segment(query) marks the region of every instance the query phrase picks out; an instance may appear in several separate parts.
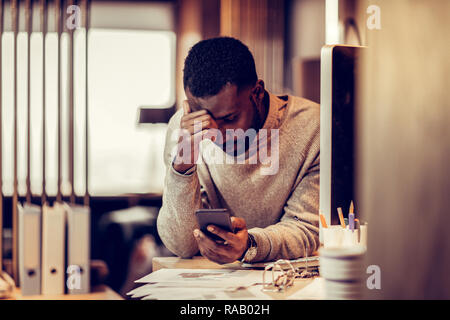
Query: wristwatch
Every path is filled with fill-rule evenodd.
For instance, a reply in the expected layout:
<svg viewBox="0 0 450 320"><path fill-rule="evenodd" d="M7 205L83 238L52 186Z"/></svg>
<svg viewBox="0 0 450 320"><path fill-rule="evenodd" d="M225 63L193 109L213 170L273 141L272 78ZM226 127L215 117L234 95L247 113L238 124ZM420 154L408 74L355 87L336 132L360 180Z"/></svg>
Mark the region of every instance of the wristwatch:
<svg viewBox="0 0 450 320"><path fill-rule="evenodd" d="M249 262L255 258L257 254L257 244L255 240L254 236L249 233L248 236L248 248L243 257L241 261L242 263L246 262Z"/></svg>

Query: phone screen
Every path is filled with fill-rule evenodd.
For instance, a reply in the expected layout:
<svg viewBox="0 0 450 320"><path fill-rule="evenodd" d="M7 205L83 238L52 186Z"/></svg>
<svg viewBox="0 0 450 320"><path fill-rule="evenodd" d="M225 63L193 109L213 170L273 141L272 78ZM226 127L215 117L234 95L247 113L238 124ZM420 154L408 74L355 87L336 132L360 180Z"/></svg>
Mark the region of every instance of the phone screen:
<svg viewBox="0 0 450 320"><path fill-rule="evenodd" d="M227 209L198 209L196 212L197 219L200 227L200 230L209 237L215 241L220 242L224 242L224 239L214 234L207 231L207 225L214 225L220 227L220 228L230 232L234 232L232 227L230 214Z"/></svg>

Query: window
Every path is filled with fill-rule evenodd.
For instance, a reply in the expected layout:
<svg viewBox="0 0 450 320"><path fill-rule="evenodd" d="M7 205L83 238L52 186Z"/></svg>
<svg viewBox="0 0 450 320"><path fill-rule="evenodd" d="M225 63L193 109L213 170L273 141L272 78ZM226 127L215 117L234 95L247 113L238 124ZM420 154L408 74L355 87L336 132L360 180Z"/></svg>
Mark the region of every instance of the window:
<svg viewBox="0 0 450 320"><path fill-rule="evenodd" d="M130 193L161 192L164 178L163 151L166 125L137 126L138 107L145 106L163 108L172 106L175 100L175 34L169 31L157 31L102 29L91 29L89 35L89 189L92 195L114 195ZM34 32L31 36L31 84L30 88L31 106L31 185L33 194L41 194L42 188L42 33ZM57 34L49 32L46 39L46 171L47 193L55 196L57 189ZM13 188L13 106L14 98L12 89L13 69L13 32L5 32L2 41L3 59L1 70L3 77L2 99L3 111L3 193L11 196ZM74 59L75 135L75 192L80 195L84 194L85 187L84 183L85 165L84 160L85 80L85 31L79 28L74 35L75 48ZM25 194L26 164L27 78L27 42L25 33L18 33L18 174L20 194ZM68 102L66 98L62 104L62 166L63 194L68 194L68 123L67 116ZM61 42L62 54L62 97L67 97L67 59L68 37L64 34Z"/></svg>
<svg viewBox="0 0 450 320"><path fill-rule="evenodd" d="M164 177L163 151L166 126L147 126L137 127L137 111L139 106L171 107L175 101L174 61L175 51L175 35L169 32L102 30L92 30L90 37L89 61L90 87L89 99L91 136L90 189L94 193L105 193L161 191Z"/></svg>

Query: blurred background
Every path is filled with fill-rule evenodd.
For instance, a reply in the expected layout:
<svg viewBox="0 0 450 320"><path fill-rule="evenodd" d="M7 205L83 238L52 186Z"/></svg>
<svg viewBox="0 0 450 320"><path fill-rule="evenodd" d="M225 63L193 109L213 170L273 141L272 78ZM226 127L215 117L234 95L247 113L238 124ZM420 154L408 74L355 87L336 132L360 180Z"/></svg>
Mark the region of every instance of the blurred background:
<svg viewBox="0 0 450 320"><path fill-rule="evenodd" d="M106 261L109 271L106 283L122 294L138 276L127 276L134 249L143 255L136 257L143 263L136 272L149 273L151 267L149 255L171 255L160 242L155 223L161 200L165 170L162 158L167 122L185 98L182 82L182 71L185 58L190 47L200 40L223 35L236 37L248 45L254 55L259 77L265 80L268 89L275 93L288 93L307 97L319 103L320 92L320 50L325 41L325 0L245 0L101 1L89 1L89 28L87 42L88 65L86 69L86 30L84 23L84 2L80 1L81 26L73 31L73 66L71 66L71 36L67 26L63 26L60 44L61 56L61 181L60 190L64 199L68 200L74 188L76 202L82 203L87 190L91 209L91 258ZM58 37L55 18L55 2L47 1L47 27L45 47L45 76L42 65L43 43L41 2L33 0L32 29L29 40L30 60L30 84L28 92L27 79L28 48L25 1L19 1L19 18L17 40L17 188L20 201L26 197L28 171L33 202L40 203L43 189L43 94L45 90L45 192L50 202L54 201L58 191L58 59ZM2 61L2 84L1 99L3 111L2 126L2 188L4 199L4 230L3 252L6 262L11 256L12 197L14 190L14 33L12 29L11 2L5 0L3 10ZM27 99L30 95L30 171L27 170ZM86 187L86 141L88 141L88 183ZM70 114L70 90L73 85L73 119ZM88 105L88 140L85 131L86 101ZM70 158L73 147L73 177ZM86 97L86 70L89 90ZM73 142L69 141L71 129L74 133ZM73 67L73 83L69 80ZM41 85L45 77L45 89Z"/></svg>
<svg viewBox="0 0 450 320"><path fill-rule="evenodd" d="M449 183L447 167L450 162L449 101L445 86L449 84L448 35L450 30L449 3L445 0L398 0L394 1L344 0L209 0L109 1L91 0L89 4L89 30L86 35L83 6L80 28L73 31L73 52L70 43L70 33L65 26L61 38L61 157L61 191L64 200L72 194L80 204L88 194L91 211L91 258L105 262L108 271L102 280L121 295L133 287L133 280L151 271L151 257L172 255L163 247L156 230L156 218L161 204L164 176L163 151L167 122L185 98L182 82L182 68L189 48L200 40L218 36L233 36L247 44L254 55L258 74L270 92L301 96L320 103L320 49L326 44L365 45L373 49L364 62L358 93L365 111L358 114L358 194L361 210L375 231L369 237L369 244L381 238L386 239L373 256L377 264L396 270L382 282L391 287L383 297L418 297L424 290L420 285L402 291L397 266L411 257L401 254L402 260L388 263L383 250L391 244L389 256L396 256L410 245L409 253L424 261L439 257L444 265L449 265L449 256L435 251L437 233L441 242L450 243L449 236L438 232L437 221L448 222L448 197ZM14 33L12 29L11 2L4 0L3 13L1 81L2 133L3 255L6 261L11 258L12 197L14 190L13 107L17 104L17 187L20 201L26 196L28 172L33 203L40 203L43 190L43 77L45 81L45 191L50 202L55 200L58 190L58 65L57 58L58 44L53 1L47 1L48 23L45 45L45 71L43 67L43 35L40 22L40 1L33 1L33 24L28 47L24 7L21 1L17 42L17 70L14 70ZM410 235L394 229L388 222L393 214L398 218L395 225L424 218L423 210L431 220L422 243L427 249L422 252L408 242ZM381 7L381 30L370 30L367 26L369 5ZM27 100L29 96L31 112L30 170L27 170ZM12 78L17 73L17 102L15 98ZM30 80L27 86L28 49L30 53ZM439 292L440 296L450 296L447 289ZM427 196L416 197L428 188ZM86 140L89 152L86 165ZM428 292L436 294L432 284ZM75 134L70 142L69 130ZM417 226L416 235L424 231ZM73 117L69 112L73 102ZM420 270L429 271L429 265Z"/></svg>

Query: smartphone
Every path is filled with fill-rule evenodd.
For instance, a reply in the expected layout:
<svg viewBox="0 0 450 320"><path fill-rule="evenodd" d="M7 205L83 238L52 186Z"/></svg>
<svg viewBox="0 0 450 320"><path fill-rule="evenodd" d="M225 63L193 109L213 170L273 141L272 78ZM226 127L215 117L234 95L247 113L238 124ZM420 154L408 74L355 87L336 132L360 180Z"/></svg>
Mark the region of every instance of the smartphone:
<svg viewBox="0 0 450 320"><path fill-rule="evenodd" d="M203 233L215 241L221 243L223 243L225 240L215 234L211 233L212 232L207 231L207 225L214 225L222 229L230 232L234 232L231 221L231 217L229 211L226 209L196 209L196 215L198 223L199 223L200 229Z"/></svg>

